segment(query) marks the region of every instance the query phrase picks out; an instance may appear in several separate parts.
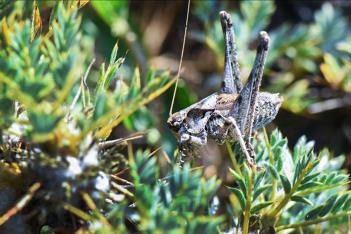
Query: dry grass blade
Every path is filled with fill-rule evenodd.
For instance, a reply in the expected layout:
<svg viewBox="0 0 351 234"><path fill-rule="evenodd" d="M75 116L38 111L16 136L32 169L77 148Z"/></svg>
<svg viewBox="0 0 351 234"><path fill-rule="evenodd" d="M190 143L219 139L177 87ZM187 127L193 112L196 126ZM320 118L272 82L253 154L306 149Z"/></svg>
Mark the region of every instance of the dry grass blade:
<svg viewBox="0 0 351 234"><path fill-rule="evenodd" d="M120 138L113 140L100 142L98 145L99 148L101 149L105 149L112 146L117 145L118 145L128 142L126 141L136 140L142 138L144 135L144 133L137 133L125 138Z"/></svg>
<svg viewBox="0 0 351 234"><path fill-rule="evenodd" d="M172 165L172 162L169 157L167 153L163 150L161 150L162 155L164 156L168 164Z"/></svg>
<svg viewBox="0 0 351 234"><path fill-rule="evenodd" d="M41 183L40 182L36 182L30 187L28 191L16 204L16 205L9 210L3 215L0 218L0 225L4 224L6 221L16 214L26 206L32 198L37 190L41 187Z"/></svg>
<svg viewBox="0 0 351 234"><path fill-rule="evenodd" d="M78 208L73 206L72 205L68 203L64 203L63 206L63 208L76 216L82 219L82 220L89 221L94 219L90 216L90 215Z"/></svg>
<svg viewBox="0 0 351 234"><path fill-rule="evenodd" d="M111 225L103 214L98 210L96 205L92 198L91 197L88 193L82 192L82 196L85 202L90 209L93 210L96 215L101 223L107 227L107 228L112 229Z"/></svg>
<svg viewBox="0 0 351 234"><path fill-rule="evenodd" d="M133 198L134 196L133 194L122 186L114 182L111 183L111 184L113 188L114 188L120 192L128 196L129 197Z"/></svg>
<svg viewBox="0 0 351 234"><path fill-rule="evenodd" d="M119 177L115 175L110 175L113 180L114 178L114 180L122 182L129 185L134 186L133 183L132 183L129 181Z"/></svg>
<svg viewBox="0 0 351 234"><path fill-rule="evenodd" d="M176 93L179 79L182 65L184 51L186 38L187 32L188 22L190 7L190 0L188 0L187 11L186 21L184 33L182 48L180 61L179 63L178 72L176 76L176 81L174 90L172 98L171 105L169 112L169 116L172 115L174 102L175 100Z"/></svg>
<svg viewBox="0 0 351 234"><path fill-rule="evenodd" d="M155 155L162 147L158 147L158 148L151 152L148 156L149 158Z"/></svg>
<svg viewBox="0 0 351 234"><path fill-rule="evenodd" d="M33 2L34 8L33 6L32 23L31 38L32 42L41 32L42 28L42 22L38 5L36 1Z"/></svg>

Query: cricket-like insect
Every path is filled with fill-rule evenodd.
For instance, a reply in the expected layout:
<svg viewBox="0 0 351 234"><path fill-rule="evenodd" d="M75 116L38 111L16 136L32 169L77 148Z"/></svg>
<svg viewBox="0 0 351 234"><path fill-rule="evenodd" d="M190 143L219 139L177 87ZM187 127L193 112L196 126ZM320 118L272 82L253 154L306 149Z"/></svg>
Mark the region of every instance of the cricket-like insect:
<svg viewBox="0 0 351 234"><path fill-rule="evenodd" d="M247 83L243 86L240 79L240 75L232 21L230 14L224 11L220 11L220 17L225 43L225 65L221 91L215 93L192 105L182 110L171 115L167 121L168 125L178 136L179 150L182 157L196 155L199 147L207 144L207 137L214 139L217 143L222 144L226 141L234 142L239 141L242 150L250 166L255 165L255 154L250 142L252 131L262 127L271 122L277 114L282 102L282 98L277 94L273 94L259 91L264 66L269 46L269 37L267 33L263 31L259 34L256 58L251 72L248 79Z"/></svg>

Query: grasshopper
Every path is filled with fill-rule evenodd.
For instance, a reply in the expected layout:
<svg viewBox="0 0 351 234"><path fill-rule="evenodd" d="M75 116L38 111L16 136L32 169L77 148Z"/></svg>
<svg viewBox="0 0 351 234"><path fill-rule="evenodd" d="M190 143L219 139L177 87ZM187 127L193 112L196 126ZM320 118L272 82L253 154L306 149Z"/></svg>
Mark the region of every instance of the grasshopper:
<svg viewBox="0 0 351 234"><path fill-rule="evenodd" d="M252 133L255 130L263 127L275 118L283 101L279 94L274 94L266 92L260 92L259 88L261 83L265 61L268 53L270 39L268 33L263 31L259 33L257 52L254 64L247 82L244 86L241 81L232 20L230 14L224 11L220 11L220 18L224 37L225 47L224 71L221 90L182 110L171 115L167 122L170 129L175 132L178 138L181 163L184 157L196 155L200 147L206 145L208 138L212 138L219 144L223 144L225 141L234 142L238 141L249 165L254 167L255 163L255 153L250 142Z"/></svg>

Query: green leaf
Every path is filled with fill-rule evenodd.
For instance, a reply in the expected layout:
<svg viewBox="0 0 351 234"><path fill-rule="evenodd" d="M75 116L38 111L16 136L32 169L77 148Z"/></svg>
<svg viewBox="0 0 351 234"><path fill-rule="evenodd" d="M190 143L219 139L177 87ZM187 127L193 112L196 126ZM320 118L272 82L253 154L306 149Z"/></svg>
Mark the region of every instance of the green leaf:
<svg viewBox="0 0 351 234"><path fill-rule="evenodd" d="M108 93L106 92L99 92L97 96L94 110L93 115L93 120L97 121L99 119L102 117L111 110L112 106L111 103L112 99L108 99L108 96L107 98Z"/></svg>
<svg viewBox="0 0 351 234"><path fill-rule="evenodd" d="M245 184L246 185L250 184L249 183L251 173L251 169L248 167L246 163L244 163L243 173Z"/></svg>
<svg viewBox="0 0 351 234"><path fill-rule="evenodd" d="M349 197L347 201L345 203L343 207L343 210L346 210L344 211L349 210L351 209L351 197Z"/></svg>
<svg viewBox="0 0 351 234"><path fill-rule="evenodd" d="M257 175L256 173L254 185L254 189L255 189L260 186L260 184L265 176L266 172L264 169L263 171L258 173Z"/></svg>
<svg viewBox="0 0 351 234"><path fill-rule="evenodd" d="M257 197L264 192L264 191L272 186L271 184L266 184L258 188L254 191L253 197L253 201L256 200Z"/></svg>
<svg viewBox="0 0 351 234"><path fill-rule="evenodd" d="M315 142L311 141L307 142L307 140L306 136L301 136L303 137L300 137L294 148L293 153L294 162L295 161L301 159L301 157L302 157L307 154L307 152L311 151L313 149L314 143Z"/></svg>
<svg viewBox="0 0 351 234"><path fill-rule="evenodd" d="M245 26L250 30L250 39L256 37L259 31L263 30L267 25L269 22L269 20L273 13L275 9L275 4L274 6L273 2L267 1L242 1L240 4L240 9L242 13L243 17L243 22L245 22Z"/></svg>
<svg viewBox="0 0 351 234"><path fill-rule="evenodd" d="M347 175L336 175L338 176L334 176L336 177L330 180L332 181L328 181L332 184L336 184L341 182L347 180L349 176Z"/></svg>
<svg viewBox="0 0 351 234"><path fill-rule="evenodd" d="M247 192L247 190L246 183L245 183L243 178L240 175L230 168L229 169L230 171L234 177L236 182L238 183L240 188L245 196L246 196Z"/></svg>
<svg viewBox="0 0 351 234"><path fill-rule="evenodd" d="M292 196L291 199L293 201L307 204L312 206L313 205L312 201L311 201L308 199L304 197L300 196Z"/></svg>
<svg viewBox="0 0 351 234"><path fill-rule="evenodd" d="M128 5L129 7L129 2L127 1L111 1L105 2L95 1L91 1L91 3L93 7L101 18L108 24L112 24L115 21L122 20L126 20Z"/></svg>
<svg viewBox="0 0 351 234"><path fill-rule="evenodd" d="M290 182L288 178L284 175L280 174L279 177L280 175L280 179L282 183L285 193L288 194L291 190L292 187Z"/></svg>
<svg viewBox="0 0 351 234"><path fill-rule="evenodd" d="M118 42L117 42L114 47L111 54L110 59L110 65L115 63L116 61L118 49Z"/></svg>
<svg viewBox="0 0 351 234"><path fill-rule="evenodd" d="M305 215L305 220L311 220L316 218L319 214L323 208L323 205L319 205L321 206L318 206L310 211Z"/></svg>
<svg viewBox="0 0 351 234"><path fill-rule="evenodd" d="M29 112L29 113L28 117L33 127L32 132L38 134L47 134L52 132L58 125L58 124L63 117L61 116L57 116L53 114L49 114L37 112Z"/></svg>
<svg viewBox="0 0 351 234"><path fill-rule="evenodd" d="M134 93L135 92L139 92L141 88L140 73L139 69L137 68L135 68L131 83L131 89L135 89Z"/></svg>
<svg viewBox="0 0 351 234"><path fill-rule="evenodd" d="M146 184L150 187L156 185L159 171L156 165L156 159L154 158L148 158L149 151L144 151L138 150L136 153L135 159L133 163L131 163L132 172L131 174L136 184Z"/></svg>
<svg viewBox="0 0 351 234"><path fill-rule="evenodd" d="M325 204L323 208L319 214L320 217L322 217L326 215L326 214L330 212L335 203L335 202L337 199L337 195L334 195L328 199Z"/></svg>
<svg viewBox="0 0 351 234"><path fill-rule="evenodd" d="M315 172L317 173L314 173L305 177L302 181L301 184L304 184L317 177L322 174L319 172Z"/></svg>
<svg viewBox="0 0 351 234"><path fill-rule="evenodd" d="M5 98L4 99L0 93L0 127L4 127L3 125L7 126L6 125L10 126L11 124L11 120L14 116L15 111L15 107L14 103L11 99ZM0 92L2 92L1 89Z"/></svg>
<svg viewBox="0 0 351 234"><path fill-rule="evenodd" d="M284 162L283 164L283 158L281 157L281 153L277 154L274 155L278 155L280 156L276 157L275 161L276 163L276 167L277 171L281 172L280 171L284 168L283 167Z"/></svg>
<svg viewBox="0 0 351 234"><path fill-rule="evenodd" d="M279 174L275 168L271 164L265 163L265 165L268 169L272 175L275 179L279 179Z"/></svg>
<svg viewBox="0 0 351 234"><path fill-rule="evenodd" d="M297 190L300 191L314 187L323 185L325 184L315 181L310 181L312 182L308 182L304 184L303 184L300 186L299 186Z"/></svg>
<svg viewBox="0 0 351 234"><path fill-rule="evenodd" d="M331 210L331 213L335 213L339 211L344 203L345 203L348 198L349 195L347 194L346 194L342 195L342 196L338 198L333 207Z"/></svg>
<svg viewBox="0 0 351 234"><path fill-rule="evenodd" d="M241 180L242 179L241 175L240 175L231 168L229 168L230 173L232 174L235 180Z"/></svg>
<svg viewBox="0 0 351 234"><path fill-rule="evenodd" d="M262 209L263 209L271 205L274 202L268 201L270 202L265 202L259 203L251 208L250 213L252 214L256 213Z"/></svg>
<svg viewBox="0 0 351 234"><path fill-rule="evenodd" d="M218 227L223 221L223 217L210 217L202 216L198 216L191 220L191 221L186 231L184 229L173 232L174 234L179 233L181 233L185 231L187 233L216 233L218 229ZM164 229L165 228L161 229L159 233L163 233L166 229L168 233L168 228ZM154 234L153 230L152 231Z"/></svg>
<svg viewBox="0 0 351 234"><path fill-rule="evenodd" d="M234 195L238 198L240 205L243 211L244 209L245 211L246 201L245 197L242 191L236 188L233 188L229 187L230 191L234 193Z"/></svg>
<svg viewBox="0 0 351 234"><path fill-rule="evenodd" d="M301 168L301 163L302 162L298 161L295 168L295 171L293 180L293 184L295 184L297 179L301 173L302 167Z"/></svg>

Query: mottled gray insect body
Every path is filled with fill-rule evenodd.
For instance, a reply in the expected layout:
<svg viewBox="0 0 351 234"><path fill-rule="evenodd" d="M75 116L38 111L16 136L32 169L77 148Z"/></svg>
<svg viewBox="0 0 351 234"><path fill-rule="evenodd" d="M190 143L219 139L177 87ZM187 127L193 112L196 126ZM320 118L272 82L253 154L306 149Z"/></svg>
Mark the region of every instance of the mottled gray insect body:
<svg viewBox="0 0 351 234"><path fill-rule="evenodd" d="M260 92L258 98L258 102L256 106L255 107L255 117L253 126L253 130L256 130L263 127L275 119L276 116L282 103L282 98L278 95L280 94L273 94L266 92Z"/></svg>
<svg viewBox="0 0 351 234"><path fill-rule="evenodd" d="M269 46L269 35L265 32L261 32L259 36L259 43L257 49L257 53L254 65L247 82L244 87L241 85L240 75L235 45L234 34L232 30L232 22L229 14L223 11L220 13L221 21L225 42L225 63L222 87L221 91L213 94L190 106L182 110L171 115L167 122L170 128L178 134L179 148L182 156L189 156L196 155L199 147L207 144L207 138L213 138L217 143L221 144L227 141L233 142L238 141L250 165L255 165L255 156L250 141L252 131L262 127L271 122L276 116L283 100L278 95L265 92L259 92L263 69Z"/></svg>

